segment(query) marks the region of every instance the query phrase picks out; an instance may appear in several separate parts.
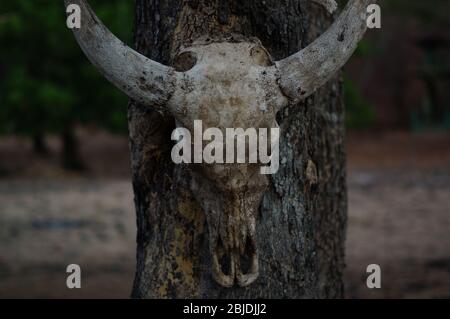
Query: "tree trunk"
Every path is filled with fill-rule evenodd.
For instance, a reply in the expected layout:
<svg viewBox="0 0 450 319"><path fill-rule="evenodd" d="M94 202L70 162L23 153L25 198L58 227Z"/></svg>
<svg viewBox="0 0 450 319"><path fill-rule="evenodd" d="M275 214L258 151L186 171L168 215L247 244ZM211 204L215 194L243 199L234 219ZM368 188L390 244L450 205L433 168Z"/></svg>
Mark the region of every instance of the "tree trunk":
<svg viewBox="0 0 450 319"><path fill-rule="evenodd" d="M32 135L32 140L33 152L38 155L41 156L48 156L50 152L45 140L45 136L42 132L38 132Z"/></svg>
<svg viewBox="0 0 450 319"><path fill-rule="evenodd" d="M173 119L164 119L150 108L130 103L129 112L130 144L138 230L137 241L137 269L132 296L138 298L343 298L344 245L346 222L345 149L344 138L344 112L340 77L336 77L304 103L286 108L277 115L281 130L280 147L280 170L270 177L270 185L264 196L257 221L260 273L258 280L247 288L224 288L215 283L211 276L211 265L205 216L190 192L189 175L183 167L174 165L170 155L173 144L170 139L175 124ZM280 59L294 53L311 42L328 27L333 20L324 9L304 0L206 0L202 1L164 0L136 0L135 46L137 50L157 61L169 64L180 46L200 36L237 33L259 38L275 59Z"/></svg>
<svg viewBox="0 0 450 319"><path fill-rule="evenodd" d="M86 169L80 156L79 148L79 144L74 130L71 126L68 126L62 133L61 137L62 141L62 154L61 152L62 160L62 165L64 169L74 171L80 171Z"/></svg>

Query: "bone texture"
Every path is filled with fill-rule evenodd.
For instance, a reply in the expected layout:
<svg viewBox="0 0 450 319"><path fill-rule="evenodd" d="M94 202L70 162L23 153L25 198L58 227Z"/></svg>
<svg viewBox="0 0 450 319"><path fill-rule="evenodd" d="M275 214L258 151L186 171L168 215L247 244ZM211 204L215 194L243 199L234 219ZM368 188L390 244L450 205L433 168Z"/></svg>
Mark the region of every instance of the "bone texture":
<svg viewBox="0 0 450 319"><path fill-rule="evenodd" d="M140 103L153 106L162 111L173 89L172 77L174 72L173 69L151 60L128 47L108 30L97 17L85 0L65 0L65 5L74 4L79 5L81 10L81 29L74 29L74 34L80 46L93 65L112 83L118 88L134 100Z"/></svg>
<svg viewBox="0 0 450 319"><path fill-rule="evenodd" d="M336 73L350 57L366 28L366 6L374 0L351 0L342 14L327 32L299 53L275 63L258 39L240 39L236 37L213 40L209 37L197 40L186 47L180 48L174 59L174 70L150 60L127 47L110 33L95 16L84 0L68 0L65 4L74 3L80 5L82 12L82 28L74 32L80 45L93 64L112 82L133 99L146 105L154 106L173 115L178 126L186 128L193 133L195 120L201 120L204 128L218 128L224 137L226 128L267 129L278 128L276 113L291 102L297 102L310 95ZM256 231L257 217L261 201L269 183L268 178L260 173L260 163L250 163L237 164L196 164L189 167L192 193L200 205L206 217L209 234L209 245L212 262L212 275L216 282L225 287L230 287L236 284L243 287L250 285L258 278L259 270ZM333 1L319 1L324 5L328 4L330 12L333 8ZM309 175L313 176L314 171L311 167ZM223 269L226 264L229 269Z"/></svg>
<svg viewBox="0 0 450 319"><path fill-rule="evenodd" d="M266 129L277 128L276 111L286 105L288 101L281 91L277 83L277 71L269 54L257 39L232 43L223 38L218 42L199 39L190 46L182 49L175 59L185 73L178 73L176 89L168 103L168 108L177 120L177 125L189 129L192 134L194 121L201 119L205 128L213 127L221 130L224 137L227 128L241 128L245 130L249 128ZM248 286L256 280L259 274L258 253L256 242L256 218L261 199L268 184L267 176L260 174L260 165L256 163L251 164L247 162L242 164L232 164L194 165L190 168L192 177L191 190L205 213L208 225L210 250L212 261L212 275L216 282L225 287L230 287L236 284L243 287ZM230 269L223 269L219 261L226 259ZM241 262L244 258L248 260L248 265L244 271Z"/></svg>
<svg viewBox="0 0 450 319"><path fill-rule="evenodd" d="M344 10L339 17L327 31L311 44L299 52L277 63L281 76L280 85L284 93L288 96L292 103L297 103L311 95L319 88L325 84L349 59L357 47L367 28L367 8L369 4L377 2L374 0L350 0Z"/></svg>

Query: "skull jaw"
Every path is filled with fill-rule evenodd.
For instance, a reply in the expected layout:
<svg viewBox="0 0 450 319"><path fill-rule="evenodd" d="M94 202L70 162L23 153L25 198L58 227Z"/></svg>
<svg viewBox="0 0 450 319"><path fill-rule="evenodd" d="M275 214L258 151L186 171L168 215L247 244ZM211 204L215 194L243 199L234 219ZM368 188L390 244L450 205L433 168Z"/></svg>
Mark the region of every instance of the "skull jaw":
<svg viewBox="0 0 450 319"><path fill-rule="evenodd" d="M255 282L259 275L259 267L258 256L257 252L253 253L251 257L251 266L249 272L245 274L242 273L240 266L240 254L236 251L229 253L230 263L230 269L229 275L225 275L220 264L218 255L217 251L211 251L213 263L212 268L212 275L214 280L220 285L227 288L230 288L234 286L235 282L241 287L246 287L250 285Z"/></svg>
<svg viewBox="0 0 450 319"><path fill-rule="evenodd" d="M213 279L220 285L228 288L233 287L235 283L241 287L245 287L250 285L259 277L259 268L258 251L256 242L255 223L255 218L253 214L253 210L246 212L247 216L241 218L226 210L221 212L221 224L217 225L218 231L211 231L215 227L209 223L210 231L210 252L212 259L212 271ZM242 270L242 258L248 259L247 263L249 264L247 273ZM220 260L228 261L228 271L226 275ZM238 211L234 210L235 214Z"/></svg>
<svg viewBox="0 0 450 319"><path fill-rule="evenodd" d="M230 273L229 275L225 275L220 264L219 259L217 252L218 251L213 251L211 252L212 256L212 275L214 280L220 285L227 288L231 288L234 284L235 274L235 269L234 254L230 255Z"/></svg>
<svg viewBox="0 0 450 319"><path fill-rule="evenodd" d="M252 257L252 265L249 272L247 274L243 274L239 271L236 275L236 279L239 286L242 287L246 287L250 285L254 282L255 282L259 275L259 265L258 256L256 251Z"/></svg>
<svg viewBox="0 0 450 319"><path fill-rule="evenodd" d="M250 285L259 277L259 265L256 235L256 215L263 195L268 185L267 176L259 174L259 167L257 173L246 177L246 184L239 188L225 187L219 182L210 180L195 170L191 170L192 181L191 190L201 205L206 216L209 234L209 245L212 262L212 277L219 285L229 288L236 284L243 288ZM229 269L225 274L221 261L226 261ZM242 271L243 262L245 258L247 271Z"/></svg>

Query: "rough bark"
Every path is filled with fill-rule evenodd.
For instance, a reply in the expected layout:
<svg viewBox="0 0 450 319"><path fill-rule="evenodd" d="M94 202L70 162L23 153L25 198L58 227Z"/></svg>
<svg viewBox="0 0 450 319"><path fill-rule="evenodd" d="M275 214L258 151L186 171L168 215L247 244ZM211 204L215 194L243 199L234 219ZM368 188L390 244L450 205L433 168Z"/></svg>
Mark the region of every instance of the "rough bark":
<svg viewBox="0 0 450 319"><path fill-rule="evenodd" d="M138 230L137 241L137 270L132 296L138 298L333 298L343 296L344 243L346 219L345 157L344 140L344 114L340 77L335 77L304 103L281 110L277 118L281 128L280 151L280 170L270 178L270 185L263 199L257 221L258 244L260 251L260 277L248 288L223 288L212 280L206 221L200 205L190 192L189 175L184 167L173 165L170 155L172 144L170 136L175 124L173 119L163 117L158 113L132 102L129 109L130 144ZM236 33L259 38L275 59L279 60L298 51L315 39L330 25L332 19L324 9L315 5L311 1L287 0L245 0L136 0L135 48L140 52L156 61L170 65L179 47L201 36L208 35L213 37Z"/></svg>

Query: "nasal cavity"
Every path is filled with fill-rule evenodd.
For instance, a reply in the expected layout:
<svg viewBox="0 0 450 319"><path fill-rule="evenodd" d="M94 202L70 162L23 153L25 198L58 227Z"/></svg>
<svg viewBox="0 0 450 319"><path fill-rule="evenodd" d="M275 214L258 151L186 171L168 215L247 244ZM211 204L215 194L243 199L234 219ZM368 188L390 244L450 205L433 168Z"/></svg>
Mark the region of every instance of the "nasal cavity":
<svg viewBox="0 0 450 319"><path fill-rule="evenodd" d="M187 52L183 52L179 54L175 57L173 65L176 71L181 72L186 72L193 68L196 64L197 62L197 58L194 52L188 51Z"/></svg>
<svg viewBox="0 0 450 319"><path fill-rule="evenodd" d="M240 255L240 269L243 274L247 274L250 273L252 265L252 258L256 250L254 245L251 241L249 237L247 236L244 250Z"/></svg>

